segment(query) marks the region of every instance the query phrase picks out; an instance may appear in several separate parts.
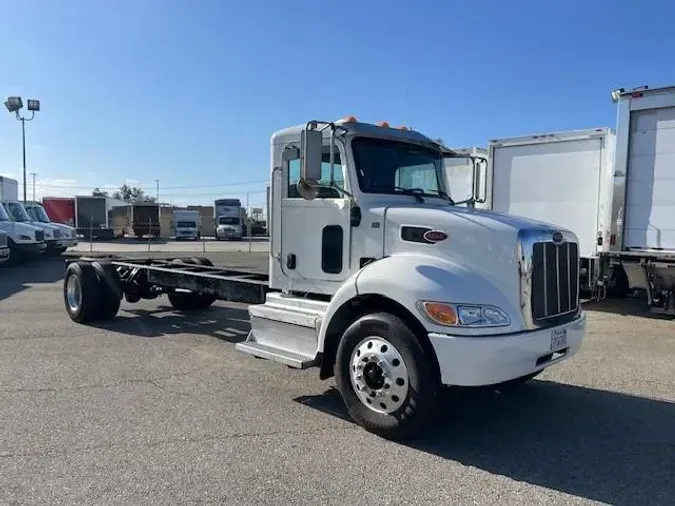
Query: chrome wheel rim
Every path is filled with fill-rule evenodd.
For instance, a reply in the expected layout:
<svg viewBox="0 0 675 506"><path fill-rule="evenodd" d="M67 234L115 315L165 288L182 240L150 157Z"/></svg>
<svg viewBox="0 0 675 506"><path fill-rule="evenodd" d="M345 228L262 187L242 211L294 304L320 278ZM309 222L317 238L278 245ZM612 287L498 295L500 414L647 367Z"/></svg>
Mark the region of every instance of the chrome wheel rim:
<svg viewBox="0 0 675 506"><path fill-rule="evenodd" d="M68 279L66 287L66 297L68 306L71 312L77 312L81 306L82 298L82 292L80 280L77 276L71 275Z"/></svg>
<svg viewBox="0 0 675 506"><path fill-rule="evenodd" d="M355 347L350 359L350 374L351 382L356 394L361 402L370 409L380 414L391 414L402 406L408 394L409 386L409 379L406 365L400 352L388 341L380 337L372 336L363 340Z"/></svg>

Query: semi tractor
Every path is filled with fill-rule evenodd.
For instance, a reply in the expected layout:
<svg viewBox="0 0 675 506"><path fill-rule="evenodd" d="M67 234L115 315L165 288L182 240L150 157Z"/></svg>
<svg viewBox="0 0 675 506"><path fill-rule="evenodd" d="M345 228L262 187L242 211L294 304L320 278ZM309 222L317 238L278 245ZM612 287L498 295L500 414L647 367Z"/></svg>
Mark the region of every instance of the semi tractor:
<svg viewBox="0 0 675 506"><path fill-rule="evenodd" d="M215 229L214 233L216 240L228 239L233 240L241 240L244 234L243 230L242 209L240 199L229 199L219 199L214 202L215 214Z"/></svg>
<svg viewBox="0 0 675 506"><path fill-rule="evenodd" d="M81 324L114 318L124 297L128 303L165 296L177 311L204 309L219 299L248 303L251 328L246 340L234 345L239 352L299 369L317 368L320 379L333 378L351 417L365 429L388 439L405 439L423 428L438 403L440 386L517 385L576 355L585 336L586 317L579 302L579 241L573 232L550 224L453 204L443 179L444 158L466 157L478 167L487 161L479 156L456 153L417 131L361 122L352 117L337 121L313 121L274 133L271 145L268 275L252 270L217 267L205 258L137 259L111 256L103 258L85 257L67 264L63 285L64 304L70 319Z"/></svg>
<svg viewBox="0 0 675 506"><path fill-rule="evenodd" d="M24 206L26 210L32 219L34 224L39 223L53 227L59 231L59 236L53 249L53 252L59 254L64 252L70 247L76 246L78 242L76 228L65 224L53 222L42 205L37 202L27 202Z"/></svg>

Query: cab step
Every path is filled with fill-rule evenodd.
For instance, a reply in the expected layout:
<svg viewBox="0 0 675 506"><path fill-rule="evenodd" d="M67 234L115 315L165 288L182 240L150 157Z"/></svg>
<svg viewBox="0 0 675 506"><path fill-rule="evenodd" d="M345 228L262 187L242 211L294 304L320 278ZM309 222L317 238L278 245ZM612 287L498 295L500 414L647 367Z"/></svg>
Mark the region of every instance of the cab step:
<svg viewBox="0 0 675 506"><path fill-rule="evenodd" d="M246 341L234 346L237 350L254 356L279 362L294 368L303 369L317 365L318 335L323 317L328 306L328 302L318 301L285 295L278 293L268 293L264 304L249 306L249 312L251 328Z"/></svg>

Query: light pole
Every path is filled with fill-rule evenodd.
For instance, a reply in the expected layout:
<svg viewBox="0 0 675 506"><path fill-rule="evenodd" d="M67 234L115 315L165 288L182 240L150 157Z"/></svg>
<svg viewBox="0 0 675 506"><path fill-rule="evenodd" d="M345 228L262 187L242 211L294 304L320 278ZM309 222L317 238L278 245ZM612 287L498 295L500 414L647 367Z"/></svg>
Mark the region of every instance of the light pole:
<svg viewBox="0 0 675 506"><path fill-rule="evenodd" d="M25 122L34 119L35 112L40 110L40 104L39 100L27 99L27 110L31 112L30 118L23 117L20 113L20 111L23 107L23 102L21 97L15 96L13 97L8 97L5 106L10 113L14 113L16 117L22 124L22 140L23 162L23 202L27 201L26 161L25 125Z"/></svg>
<svg viewBox="0 0 675 506"><path fill-rule="evenodd" d="M32 201L35 202L36 200L35 185L36 181L36 177L37 173L35 172L31 172L32 180L32 192L33 196L32 197Z"/></svg>

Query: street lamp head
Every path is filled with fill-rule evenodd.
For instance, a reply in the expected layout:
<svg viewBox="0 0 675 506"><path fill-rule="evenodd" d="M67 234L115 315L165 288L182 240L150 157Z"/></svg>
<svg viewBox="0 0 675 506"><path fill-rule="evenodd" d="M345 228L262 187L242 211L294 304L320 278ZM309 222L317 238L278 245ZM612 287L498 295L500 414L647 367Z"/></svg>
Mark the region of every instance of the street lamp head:
<svg viewBox="0 0 675 506"><path fill-rule="evenodd" d="M7 102L6 100L5 105L9 112L16 112L22 108L23 107L23 103L21 97L8 97Z"/></svg>
<svg viewBox="0 0 675 506"><path fill-rule="evenodd" d="M30 111L39 111L40 109L40 100L28 99L27 102L27 109Z"/></svg>

